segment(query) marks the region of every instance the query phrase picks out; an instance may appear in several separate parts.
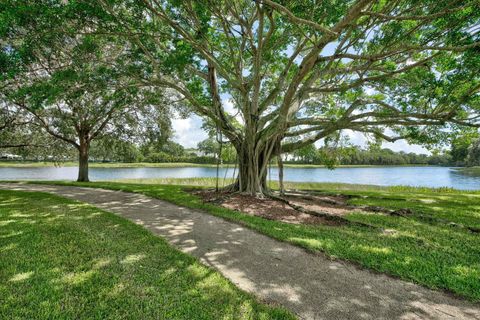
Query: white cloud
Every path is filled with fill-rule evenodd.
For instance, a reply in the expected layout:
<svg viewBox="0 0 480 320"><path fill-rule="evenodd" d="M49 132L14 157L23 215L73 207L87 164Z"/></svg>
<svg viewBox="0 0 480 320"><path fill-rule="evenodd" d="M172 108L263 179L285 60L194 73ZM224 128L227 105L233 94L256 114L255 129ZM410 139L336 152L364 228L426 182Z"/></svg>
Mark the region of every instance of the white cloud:
<svg viewBox="0 0 480 320"><path fill-rule="evenodd" d="M373 88L369 87L366 87L365 92L367 95L372 95L376 93L376 92Z"/></svg>
<svg viewBox="0 0 480 320"><path fill-rule="evenodd" d="M235 107L233 99L223 96L222 98L222 102L225 112L231 115L231 116L235 116L235 118L239 123L243 124L244 122L242 117L238 111Z"/></svg>
<svg viewBox="0 0 480 320"><path fill-rule="evenodd" d="M175 132L173 140L187 148L196 148L197 144L208 137L207 133L201 128L202 123L202 119L199 117L194 115L184 119L172 119L172 126Z"/></svg>
<svg viewBox="0 0 480 320"><path fill-rule="evenodd" d="M419 154L430 154L432 153L422 146L421 145L411 144L404 140L400 140L393 142L382 142L382 148L387 148L392 150L398 152L402 151L408 153L413 152ZM344 132L349 138L351 143L362 147L366 146L368 141L364 134L355 131L349 130L345 130Z"/></svg>
<svg viewBox="0 0 480 320"><path fill-rule="evenodd" d="M343 133L344 134L348 136L350 142L355 145L359 146L364 147L366 146L368 141L365 135L359 132L350 130L344 130Z"/></svg>
<svg viewBox="0 0 480 320"><path fill-rule="evenodd" d="M422 146L421 145L411 144L404 140L400 140L393 143L389 142L384 142L382 145L383 148L387 148L397 152L402 151L409 153L411 152L419 154L430 154L432 153Z"/></svg>
<svg viewBox="0 0 480 320"><path fill-rule="evenodd" d="M234 115L236 113L232 99L226 98L222 100L223 108L224 106L225 111L231 115Z"/></svg>
<svg viewBox="0 0 480 320"><path fill-rule="evenodd" d="M202 124L202 119L196 115L192 115L185 119L178 118L178 117L172 120L172 126L175 132L173 140L178 143L187 148L196 148L198 143L199 142L209 137L208 136L207 132L201 128ZM222 98L222 102L226 112L231 115L236 115L236 119L241 123L243 123L243 120L235 108L232 100L229 96L225 95Z"/></svg>

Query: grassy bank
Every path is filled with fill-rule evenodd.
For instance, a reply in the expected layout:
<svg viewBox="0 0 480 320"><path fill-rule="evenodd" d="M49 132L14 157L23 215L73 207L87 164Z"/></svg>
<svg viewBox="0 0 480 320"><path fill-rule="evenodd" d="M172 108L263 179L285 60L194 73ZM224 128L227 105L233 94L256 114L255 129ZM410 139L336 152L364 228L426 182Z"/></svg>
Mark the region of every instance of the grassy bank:
<svg viewBox="0 0 480 320"><path fill-rule="evenodd" d="M464 174L471 175L480 176L480 167L466 167L464 168L457 168L456 170Z"/></svg>
<svg viewBox="0 0 480 320"><path fill-rule="evenodd" d="M45 193L10 191L0 191L0 319L205 319L293 319L291 315L282 309L269 307L259 303L251 296L241 291L215 271L202 265L195 259L173 248L162 239L153 235L145 229L119 217L91 206Z"/></svg>
<svg viewBox="0 0 480 320"><path fill-rule="evenodd" d="M336 193L340 191L382 191L393 192L436 193L448 193L463 194L467 193L471 194L480 193L480 190L476 191L468 191L455 189L447 187L432 188L428 187L400 186L383 186L363 184L355 184L328 182L294 182L284 181L285 189L299 189L306 190L332 192ZM205 178L157 178L145 179L141 178L108 180L110 182L133 184L170 185L204 187L214 187L216 183L216 178L203 177ZM219 178L219 186L228 185L234 181L232 178ZM275 189L279 188L278 181L273 180L268 182L269 187Z"/></svg>
<svg viewBox="0 0 480 320"><path fill-rule="evenodd" d="M375 228L369 228L352 225L341 226L307 225L294 225L247 215L210 204L206 204L185 190L188 181L191 185L194 180L182 179L182 185L135 184L122 182L99 182L82 184L66 182L56 182L62 184L97 187L141 193L180 205L203 210L217 216L243 224L253 229L277 239L295 244L313 251L321 251L334 258L340 258L354 262L364 267L395 276L433 288L444 289L473 300L480 301L480 236L458 225L480 228L480 194L476 192L465 192L448 189L437 189L402 187L383 187L337 184L290 184L289 187L297 187L326 193L345 194L353 196L351 203L356 204L387 207L392 209L407 208L414 210L413 214L406 218L386 215L353 213L346 216L348 220L371 224ZM204 179L196 182L196 186L210 184L213 180Z"/></svg>

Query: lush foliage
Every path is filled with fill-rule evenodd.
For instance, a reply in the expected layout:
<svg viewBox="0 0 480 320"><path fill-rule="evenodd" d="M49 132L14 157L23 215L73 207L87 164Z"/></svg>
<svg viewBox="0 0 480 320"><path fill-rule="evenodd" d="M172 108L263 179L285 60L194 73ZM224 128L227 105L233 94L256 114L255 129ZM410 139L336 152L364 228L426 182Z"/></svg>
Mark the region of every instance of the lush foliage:
<svg viewBox="0 0 480 320"><path fill-rule="evenodd" d="M135 71L128 67L130 54L126 43L106 37L90 35L80 31L82 22L68 19L68 11L61 5L56 6L46 3L14 4L14 8L9 7L10 1L3 4L0 33L9 42L2 42L2 59L10 59L2 69L2 89L0 93L0 107L13 110L31 124L31 131L28 135L33 139L46 134L77 149L79 161L79 181L88 181L88 161L91 142L104 135L131 140L142 135L147 131L155 130L160 134L163 128L170 125L168 95L163 91L137 86L131 76Z"/></svg>
<svg viewBox="0 0 480 320"><path fill-rule="evenodd" d="M46 133L39 130L24 113L15 108L10 108L6 105L0 109L0 157L6 154L23 159L27 158L38 160L47 158L50 160L64 160L71 157L71 153L67 145L62 141L54 138Z"/></svg>
<svg viewBox="0 0 480 320"><path fill-rule="evenodd" d="M462 166L466 165L468 154L471 147L476 141L480 138L478 130L475 128L470 128L463 131L452 139L451 144L450 154L451 154L452 161L455 165Z"/></svg>
<svg viewBox="0 0 480 320"><path fill-rule="evenodd" d="M284 163L314 164L330 166L341 165L433 165L449 165L453 164L448 154L434 154L430 155L411 153L399 152L395 152L389 149L383 149L374 147L367 149L351 146L344 148L334 149L327 147L316 148L312 146L307 146L296 151L290 155L286 154Z"/></svg>
<svg viewBox="0 0 480 320"><path fill-rule="evenodd" d="M475 141L474 141L469 148L467 157L466 158L466 164L469 166L480 166L480 139L479 139Z"/></svg>
<svg viewBox="0 0 480 320"><path fill-rule="evenodd" d="M0 303L0 319L43 319L68 318L123 319L127 318L150 319L294 319L289 313L279 308L268 307L259 303L252 297L240 291L218 273L206 267L193 258L173 248L162 239L153 235L142 227L109 213L88 205L43 193L11 191L0 191Z"/></svg>

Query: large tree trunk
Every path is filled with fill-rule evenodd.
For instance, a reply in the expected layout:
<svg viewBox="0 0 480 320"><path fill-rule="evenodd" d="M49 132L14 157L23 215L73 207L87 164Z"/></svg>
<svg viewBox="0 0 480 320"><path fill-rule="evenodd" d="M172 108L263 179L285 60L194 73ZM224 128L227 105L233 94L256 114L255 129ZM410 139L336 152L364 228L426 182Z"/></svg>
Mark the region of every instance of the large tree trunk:
<svg viewBox="0 0 480 320"><path fill-rule="evenodd" d="M258 145L253 138L251 141L246 140L242 145L237 148L239 172L236 183L234 185L234 190L256 196L263 195L268 192L267 176L268 172L268 163L272 156L273 143L270 143Z"/></svg>
<svg viewBox="0 0 480 320"><path fill-rule="evenodd" d="M89 150L89 142L85 141L84 139L80 139L80 144L78 149L79 151L79 169L77 182L88 182L89 180L88 170Z"/></svg>

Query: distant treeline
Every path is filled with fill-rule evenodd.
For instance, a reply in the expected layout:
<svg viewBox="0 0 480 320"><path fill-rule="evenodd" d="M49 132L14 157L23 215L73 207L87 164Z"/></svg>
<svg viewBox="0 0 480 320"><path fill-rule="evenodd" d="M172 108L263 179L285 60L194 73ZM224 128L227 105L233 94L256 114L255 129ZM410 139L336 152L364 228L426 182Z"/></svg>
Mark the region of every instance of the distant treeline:
<svg viewBox="0 0 480 320"><path fill-rule="evenodd" d="M133 142L111 139L100 139L92 143L90 151L90 160L96 162L109 162L132 163L137 162L160 163L172 163L179 162L186 163L213 164L217 163L219 146L215 139L209 138L199 143L196 149L187 149L175 142L169 140L158 143L149 143L137 145ZM430 155L400 152L395 152L389 149L372 148L368 149L353 146L335 149L324 147L317 148L312 144L293 153L281 155L285 163L296 164L309 164L333 166L338 165L435 165L446 166L459 164L458 159L451 156L451 152ZM15 160L75 160L75 154L74 150L65 149L61 156L54 158L46 153L36 154L30 150L24 153L17 149ZM221 159L223 163L236 163L236 152L231 145L225 143L222 147Z"/></svg>
<svg viewBox="0 0 480 320"><path fill-rule="evenodd" d="M365 149L357 147L351 147L338 149L320 148L311 145L293 153L283 155L284 162L294 164L341 165L452 165L450 154L429 155L412 153L396 152L389 149L381 149L377 148ZM169 141L159 146L142 146L138 147L129 143L109 143L108 148L104 145L92 145L92 160L107 162L137 162L166 163L179 162L209 164L213 164L217 162L219 147L215 140L208 139L199 143L196 149L187 149L175 142ZM223 163L232 163L236 162L234 148L228 144L223 144L221 157Z"/></svg>
<svg viewBox="0 0 480 320"><path fill-rule="evenodd" d="M451 156L447 154L428 155L422 154L399 152L395 152L389 149L380 149L376 148L368 149L364 149L356 147L352 147L340 150L335 150L327 148L310 148L306 150L300 150L293 154L286 157L286 163L336 165L437 165L444 166L451 165Z"/></svg>
<svg viewBox="0 0 480 320"><path fill-rule="evenodd" d="M132 143L121 141L108 141L105 144L102 140L92 145L91 150L91 160L99 162L117 162L132 163L136 162L159 163L171 163L180 162L206 164L216 163L216 154L207 154L197 150L186 149L181 145L172 141L167 141L155 144L151 143L138 146Z"/></svg>
<svg viewBox="0 0 480 320"><path fill-rule="evenodd" d="M409 164L420 165L450 165L451 158L448 154L432 155L399 152L394 152L389 149L383 149L379 150L359 150L348 156L342 158L341 163L347 165L358 165L362 164L381 165L405 165Z"/></svg>

